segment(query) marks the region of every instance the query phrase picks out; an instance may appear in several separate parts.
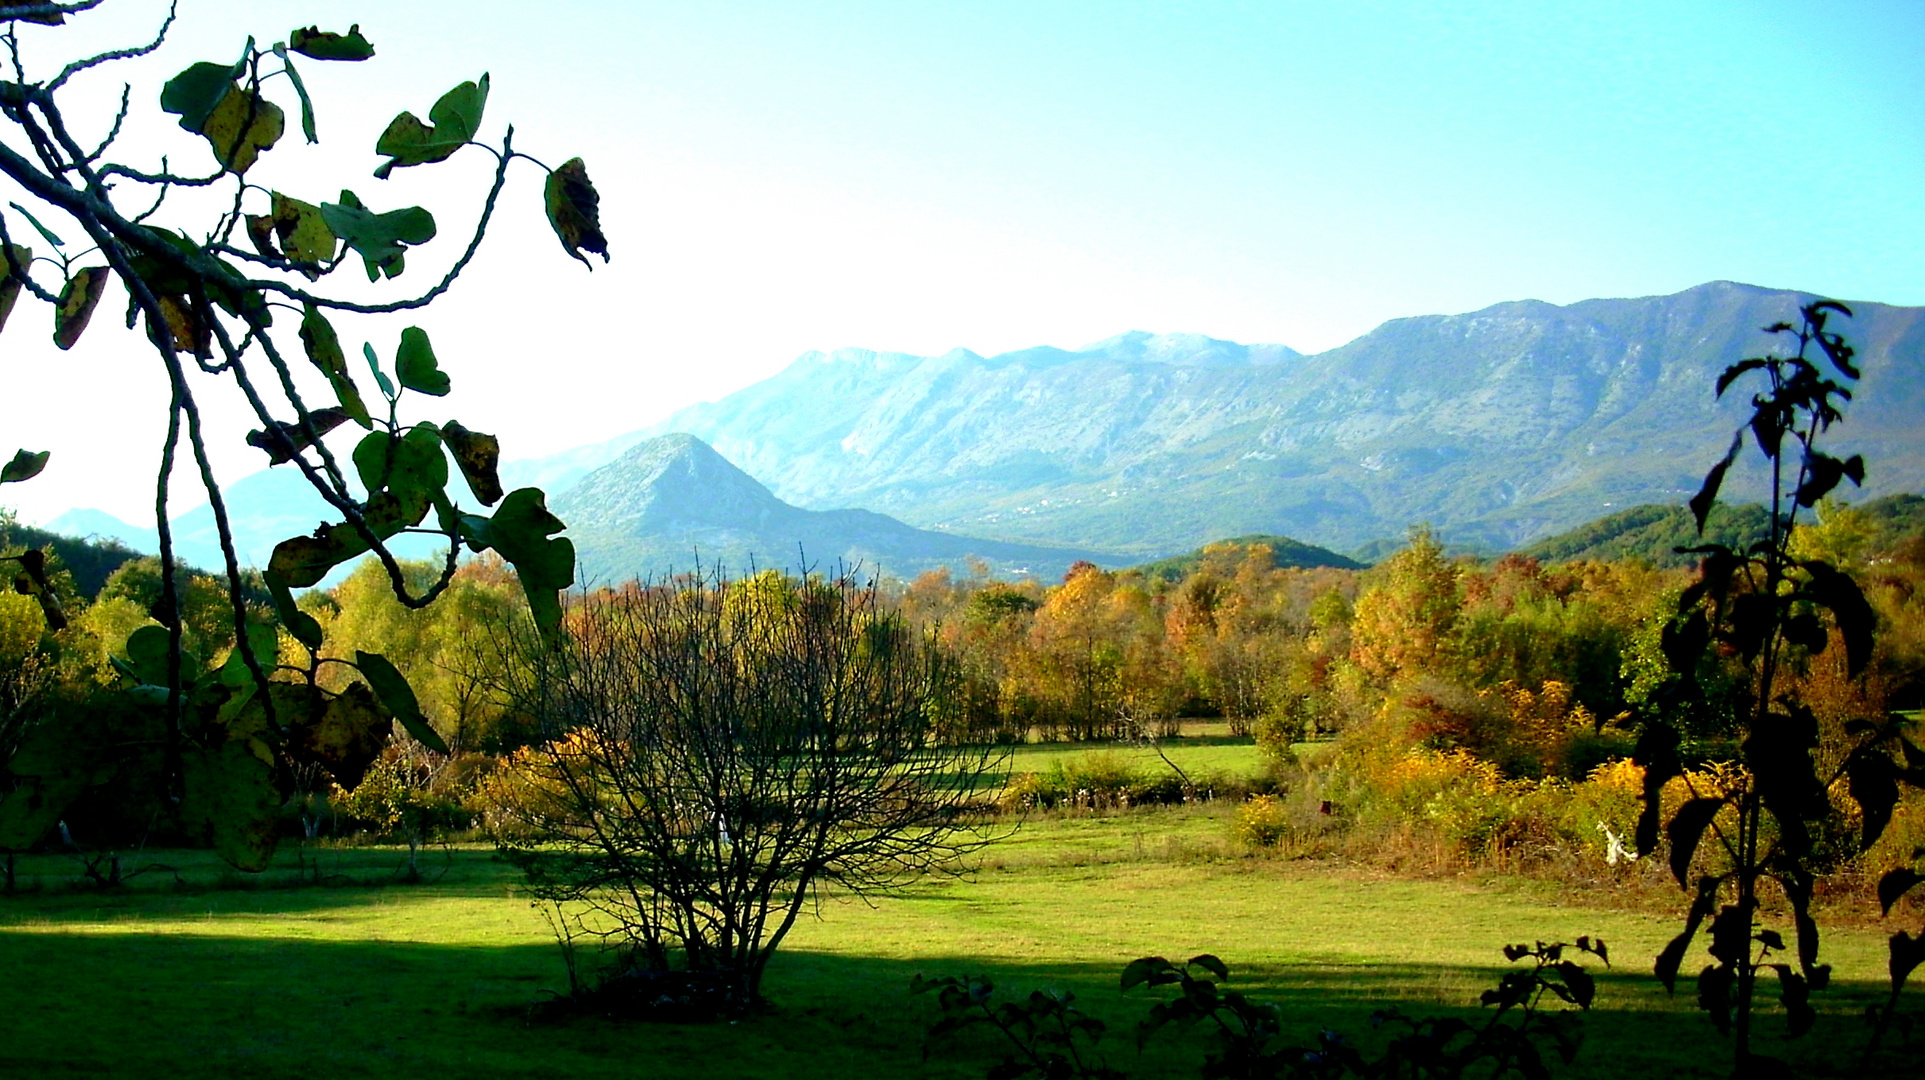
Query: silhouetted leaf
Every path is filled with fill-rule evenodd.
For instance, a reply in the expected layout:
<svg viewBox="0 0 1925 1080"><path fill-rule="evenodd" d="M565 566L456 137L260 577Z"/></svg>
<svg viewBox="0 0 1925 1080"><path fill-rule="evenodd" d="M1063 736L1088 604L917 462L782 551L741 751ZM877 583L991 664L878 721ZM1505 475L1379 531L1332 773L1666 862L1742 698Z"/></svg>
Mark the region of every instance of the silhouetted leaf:
<svg viewBox="0 0 1925 1080"><path fill-rule="evenodd" d="M1747 358L1727 367L1716 381L1715 396L1721 398L1731 383L1747 372L1765 367L1770 362L1764 358Z"/></svg>
<svg viewBox="0 0 1925 1080"><path fill-rule="evenodd" d="M7 250L0 250L0 330L3 330L24 286L22 277L13 274L12 265L17 264L23 276L32 262L32 249L18 245L9 245ZM10 251L12 258L11 264L6 256Z"/></svg>
<svg viewBox="0 0 1925 1080"><path fill-rule="evenodd" d="M1728 469L1734 461L1741 446L1741 439L1735 435L1726 455L1709 471L1699 492L1688 503L1693 514L1698 533L1702 534L1707 516L1716 499Z"/></svg>
<svg viewBox="0 0 1925 1080"><path fill-rule="evenodd" d="M1656 848L1661 818L1662 790L1667 781L1682 772L1682 765L1677 754L1679 736L1675 729L1659 721L1651 721L1646 724L1634 749L1633 762L1644 769L1641 813L1636 827L1636 842L1640 855L1648 855Z"/></svg>
<svg viewBox="0 0 1925 1080"><path fill-rule="evenodd" d="M55 343L62 351L71 349L86 328L103 294L110 272L106 266L94 266L76 271L62 290L55 314Z"/></svg>
<svg viewBox="0 0 1925 1080"><path fill-rule="evenodd" d="M1211 954L1203 954L1192 958L1188 963L1192 966L1200 967L1212 973L1219 981L1229 981L1229 972L1227 966L1218 958Z"/></svg>
<svg viewBox="0 0 1925 1080"><path fill-rule="evenodd" d="M1804 612L1785 619L1781 629L1786 640L1805 649L1814 655L1822 653L1828 643L1828 634L1822 621L1814 613Z"/></svg>
<svg viewBox="0 0 1925 1080"><path fill-rule="evenodd" d="M350 790L359 783L369 765L379 757L392 731L393 721L367 686L352 682L340 694L329 696L319 714L306 717L304 722L291 727L288 750L298 759L320 763L343 789Z"/></svg>
<svg viewBox="0 0 1925 1080"><path fill-rule="evenodd" d="M1894 990L1900 989L1912 971L1925 961L1925 932L1915 939L1902 931L1893 934L1889 941L1889 971Z"/></svg>
<svg viewBox="0 0 1925 1080"><path fill-rule="evenodd" d="M483 505L492 505L501 499L503 492L498 475L499 443L495 436L471 431L455 421L451 420L441 428L442 436L453 455L471 491Z"/></svg>
<svg viewBox="0 0 1925 1080"><path fill-rule="evenodd" d="M438 753L446 754L450 751L422 713L414 692L404 676L382 655L357 650L355 663L380 701L416 740Z"/></svg>
<svg viewBox="0 0 1925 1080"><path fill-rule="evenodd" d="M1789 1037L1796 1038L1803 1036L1810 1030L1816 1018L1815 1010L1809 1004L1810 989L1805 979L1786 965L1771 965L1780 981L1780 999L1785 1009Z"/></svg>
<svg viewBox="0 0 1925 1080"><path fill-rule="evenodd" d="M18 449L12 459L4 466L0 468L0 483L22 482L36 476L45 468L50 456L50 451L30 452L24 449Z"/></svg>
<svg viewBox="0 0 1925 1080"><path fill-rule="evenodd" d="M1726 801L1721 798L1696 798L1685 803L1666 827L1666 834L1671 846L1668 863L1681 887L1687 884L1689 867L1704 833L1714 820Z"/></svg>
<svg viewBox="0 0 1925 1080"><path fill-rule="evenodd" d="M1811 560L1800 564L1812 577L1804 592L1815 602L1829 609L1832 613L1840 631L1846 649L1848 672L1854 678L1863 671L1871 656L1876 622L1876 616L1857 583L1849 576L1821 561Z"/></svg>
<svg viewBox="0 0 1925 1080"><path fill-rule="evenodd" d="M1889 824L1899 798L1896 766L1882 750L1868 746L1857 749L1847 761L1847 772L1850 794L1860 807L1862 818L1861 850L1869 850Z"/></svg>
<svg viewBox="0 0 1925 1080"><path fill-rule="evenodd" d="M552 228L566 251L592 270L592 265L582 254L583 250L600 255L606 264L609 260L606 240L599 223L599 196L586 173L582 158L572 158L550 174L545 185L545 209Z"/></svg>
<svg viewBox="0 0 1925 1080"><path fill-rule="evenodd" d="M420 327L407 327L402 333L396 359L396 376L402 387L433 396L446 396L451 386L449 377L440 370L427 334Z"/></svg>
<svg viewBox="0 0 1925 1080"><path fill-rule="evenodd" d="M273 571L266 571L263 576L282 626L297 640L312 649L319 649L323 639L323 632L316 618L299 609L284 578Z"/></svg>
<svg viewBox="0 0 1925 1080"><path fill-rule="evenodd" d="M1748 663L1755 658L1776 629L1779 606L1779 598L1759 593L1746 593L1738 596L1730 606L1725 637Z"/></svg>
<svg viewBox="0 0 1925 1080"><path fill-rule="evenodd" d="M332 325L314 305L307 305L299 333L307 358L328 377L343 411L365 429L373 429L372 418L348 371L343 351Z"/></svg>
<svg viewBox="0 0 1925 1080"><path fill-rule="evenodd" d="M1595 982L1590 973L1576 963L1565 961L1557 964L1557 969L1563 978L1566 986L1570 989L1573 1001L1581 1008L1588 1009L1595 996Z"/></svg>
<svg viewBox="0 0 1925 1080"><path fill-rule="evenodd" d="M1710 644L1710 623L1702 610L1693 611L1680 623L1669 623L1660 631L1660 647L1670 670L1681 675L1690 676L1695 673L1699 659Z"/></svg>
<svg viewBox="0 0 1925 1080"><path fill-rule="evenodd" d="M1863 462L1861 456L1855 455L1848 460L1840 460L1816 451L1807 452L1805 463L1806 477L1794 495L1799 505L1812 507L1837 487L1841 480L1848 477L1857 485L1863 482Z"/></svg>
<svg viewBox="0 0 1925 1080"><path fill-rule="evenodd" d="M367 551L369 546L356 530L344 523L321 525L312 536L291 538L278 543L272 553L268 569L277 574L292 588L305 588L318 584L334 567Z"/></svg>
<svg viewBox="0 0 1925 1080"><path fill-rule="evenodd" d="M1889 915L1892 908L1903 895L1915 886L1925 881L1925 876L1909 868L1900 868L1889 871L1881 877L1877 889L1883 913Z"/></svg>
<svg viewBox="0 0 1925 1080"><path fill-rule="evenodd" d="M1148 983L1157 975L1169 971L1170 963L1162 957L1145 957L1133 961L1126 965L1121 976L1121 989L1125 990Z"/></svg>
<svg viewBox="0 0 1925 1080"><path fill-rule="evenodd" d="M353 24L347 34L320 31L318 26L295 29L289 33L288 48L312 59L327 61L359 61L372 57L376 50L360 32L358 24Z"/></svg>
<svg viewBox="0 0 1925 1080"><path fill-rule="evenodd" d="M270 458L270 466L285 463L316 443L326 434L351 419L345 410L331 407L310 411L308 424L275 422L270 429L249 431L245 442L267 452Z"/></svg>
<svg viewBox="0 0 1925 1080"><path fill-rule="evenodd" d="M1699 880L1695 898L1688 912L1684 930L1670 941L1656 958L1654 969L1656 975L1669 992L1675 993L1675 982L1683 960L1699 928L1715 904L1717 879L1705 878Z"/></svg>
<svg viewBox="0 0 1925 1080"><path fill-rule="evenodd" d="M1731 1003L1732 973L1728 967L1713 965L1704 968L1700 973L1697 984L1699 1007L1708 1013L1714 1025L1721 1034L1729 1034L1731 1025Z"/></svg>
<svg viewBox="0 0 1925 1080"><path fill-rule="evenodd" d="M377 142L375 152L391 157L374 171L377 177L386 178L394 168L443 161L473 139L480 126L489 90L489 76L485 73L478 82L465 82L443 95L430 110L431 127L409 112L402 112L390 123Z"/></svg>

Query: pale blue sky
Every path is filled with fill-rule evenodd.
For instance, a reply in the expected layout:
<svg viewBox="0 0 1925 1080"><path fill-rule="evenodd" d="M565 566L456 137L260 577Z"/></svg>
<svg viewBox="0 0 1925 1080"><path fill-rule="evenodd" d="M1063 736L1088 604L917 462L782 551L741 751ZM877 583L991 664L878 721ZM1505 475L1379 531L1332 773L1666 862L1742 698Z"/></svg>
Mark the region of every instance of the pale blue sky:
<svg viewBox="0 0 1925 1080"><path fill-rule="evenodd" d="M500 431L509 456L543 453L613 435L772 373L803 351L853 345L924 353L1083 344L1128 329L1196 332L1318 351L1397 316L1470 310L1523 296L1553 301L1672 292L1716 277L1894 303L1925 304L1925 3L760 3L186 3L174 45L131 77L150 111L159 81L195 60L227 58L249 30L271 41L296 24L361 22L380 54L366 65L303 66L319 97L323 149L276 148L260 168L263 181L315 200L350 182L371 202L425 201L455 234L484 162L473 160L373 181L371 142L387 118L487 69L494 74L488 126L514 121L520 147L552 161L580 153L601 189L614 264L591 275L559 255L539 219L532 170L510 194L509 217L465 288L424 317L457 384L448 408L473 426ZM138 517L149 469L117 470L69 425L11 403L0 414L0 440L55 451L57 470L5 495L31 519L87 504ZM133 336L108 323L62 359L21 332L37 311L8 326L0 359L45 360L48 393L81 362L97 365L142 448L158 443L157 379ZM152 24L152 0L112 0L85 32L130 41ZM223 458L233 476L259 466L243 446ZM50 57L61 37L41 32L28 41ZM358 331L391 343L401 323Z"/></svg>

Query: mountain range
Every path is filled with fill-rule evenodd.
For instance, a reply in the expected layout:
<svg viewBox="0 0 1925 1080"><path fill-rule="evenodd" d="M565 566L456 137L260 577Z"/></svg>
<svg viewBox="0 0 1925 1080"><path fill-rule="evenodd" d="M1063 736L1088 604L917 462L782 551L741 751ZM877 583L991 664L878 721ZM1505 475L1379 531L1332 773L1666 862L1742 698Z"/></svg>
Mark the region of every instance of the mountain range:
<svg viewBox="0 0 1925 1080"><path fill-rule="evenodd" d="M974 554L1001 570L1051 574L1077 557L1122 566L1238 535L1282 535L1367 558L1422 521L1455 547L1510 550L1639 504L1682 502L1725 448L1745 409L1746 386L1716 401L1712 382L1728 363L1780 346L1759 328L1793 318L1809 294L1716 281L1671 296L1592 300L1561 306L1526 299L1467 314L1396 319L1341 347L1310 356L1280 345L1245 345L1193 334L1127 333L1075 351L1044 347L987 357L960 348L934 358L854 349L805 354L772 378L610 441L502 466L508 487L539 483L571 529L585 568L598 580L689 566L695 557L792 565L797 551L812 562L859 558L903 575ZM1835 323L1858 349L1864 377L1829 447L1869 461L1863 498L1925 489L1925 309L1853 302L1855 317ZM229 493L251 533L261 523L264 543L313 528L324 508L285 468L243 479ZM1725 483L1726 498L1742 502L1762 495L1761 472L1742 464ZM182 517L187 533L213 538L205 507Z"/></svg>
<svg viewBox="0 0 1925 1080"><path fill-rule="evenodd" d="M1808 294L1716 281L1671 296L1592 300L1561 306L1526 299L1467 314L1396 319L1341 347L1307 357L1282 346L1246 346L1195 335L1128 334L1075 351L1041 348L986 358L962 349L931 358L855 350L806 354L777 375L717 401L686 408L633 436L694 433L789 502L806 507L859 505L923 527L1011 540L1072 544L1150 557L1226 536L1276 532L1346 552L1428 521L1446 541L1502 551L1638 503L1683 501L1722 452L1744 409L1745 389L1715 401L1712 382L1729 362L1777 347L1759 328L1794 318ZM1836 322L1858 348L1865 378L1833 445L1868 459L1867 496L1925 488L1925 309L1855 302L1855 318ZM1726 491L1734 500L1760 497L1760 473L1737 468Z"/></svg>

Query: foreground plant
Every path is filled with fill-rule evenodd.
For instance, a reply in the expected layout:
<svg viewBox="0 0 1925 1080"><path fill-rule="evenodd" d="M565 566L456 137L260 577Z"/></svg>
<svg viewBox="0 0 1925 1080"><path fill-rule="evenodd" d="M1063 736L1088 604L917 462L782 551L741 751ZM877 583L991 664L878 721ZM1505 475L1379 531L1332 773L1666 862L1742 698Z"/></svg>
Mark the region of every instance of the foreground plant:
<svg viewBox="0 0 1925 1080"><path fill-rule="evenodd" d="M1546 997L1587 1011L1595 997L1594 976L1567 954L1588 954L1609 965L1605 942L1582 936L1574 943L1511 945L1502 950L1509 961L1531 960L1531 969L1507 971L1479 1000L1493 1011L1481 1026L1453 1017L1412 1020L1394 1008L1373 1013L1373 1026L1404 1030L1372 1058L1345 1036L1324 1028L1311 1046L1285 1042L1283 1008L1228 989L1230 968L1214 955L1199 955L1180 965L1161 957L1140 958L1122 970L1121 989L1175 987L1177 997L1155 1003L1137 1027L1138 1047L1163 1028L1208 1030L1216 1049L1205 1053L1199 1074L1205 1080L1334 1080L1345 1076L1453 1080L1467 1076L1548 1080L1551 1074L1539 1043L1548 1041L1563 1064L1574 1062L1583 1038L1579 1020L1570 1010L1546 1011ZM911 983L912 993L936 992L943 1015L925 1037L925 1060L939 1041L969 1027L987 1026L999 1031L1014 1050L987 1073L989 1080L1006 1080L1033 1075L1049 1080L1115 1080L1128 1075L1108 1066L1095 1051L1108 1026L1074 1008L1074 994L1038 990L1022 1001L994 1001L994 984L981 977L925 979L918 975Z"/></svg>
<svg viewBox="0 0 1925 1080"><path fill-rule="evenodd" d="M1764 383L1752 399L1752 413L1690 503L1700 534L1727 474L1749 437L1770 466L1769 535L1743 551L1714 543L1684 550L1702 557L1698 579L1680 597L1676 617L1663 634L1663 651L1673 677L1652 700L1634 760L1646 770L1637 844L1642 853L1655 851L1662 828L1674 877L1694 898L1683 929L1657 957L1656 974L1673 990L1697 932L1709 922L1709 960L1696 976L1698 1002L1721 1032L1732 1035L1735 1075L1781 1075L1784 1062L1753 1051L1758 979L1774 975L1790 1036L1803 1036L1817 1019L1809 996L1829 984L1830 967L1819 962L1820 932L1810 912L1815 880L1823 865L1814 840L1821 826L1839 819L1830 792L1844 780L1862 822L1860 850L1874 844L1892 818L1901 783L1925 780L1925 760L1897 717L1848 723L1849 747L1821 747L1819 719L1790 687L1789 673L1835 645L1844 649L1849 677L1858 678L1871 658L1876 623L1872 609L1854 580L1828 561L1798 557L1792 539L1803 515L1846 480L1861 483L1866 469L1860 457L1837 458L1819 448L1860 374L1853 349L1828 323L1852 312L1833 300L1803 305L1798 326L1781 322L1765 329L1796 346L1785 354L1740 359L1717 380L1718 395L1743 379ZM1742 664L1748 691L1740 696L1727 732L1737 743L1739 768L1721 771L1727 782L1711 791L1694 780L1680 753L1682 718L1707 710L1700 673L1722 663ZM1791 934L1759 925L1766 886L1781 896L1791 912ZM1660 801L1666 784L1681 776L1689 796L1665 822ZM1893 945L1895 986L1918 961L1914 947ZM1715 858L1698 858L1707 833L1715 841ZM1820 751L1833 763L1821 769Z"/></svg>
<svg viewBox="0 0 1925 1080"><path fill-rule="evenodd" d="M403 413L452 389L423 327L405 327L392 351L364 341L359 349L378 393L365 397L335 319L423 309L450 288L475 256L517 160L545 172L544 211L569 256L607 255L594 191L579 158L552 169L514 148L512 126L492 145L482 133L489 76L455 86L433 104L427 122L401 111L376 141L377 176L443 161L472 146L494 157L495 170L465 244L439 279L417 293L375 303L352 298L362 289L323 290L319 283L346 264L362 267L370 284L391 284L406 271L409 252L437 237L437 218L423 207L378 208L347 189L334 198L262 180L295 112L306 142L318 142L316 111L300 72L308 62L362 63L376 52L357 25L344 33L299 27L265 48L250 37L235 59L188 65L159 90L159 103L199 145L182 159L210 155L203 165L135 164L111 157L131 113L128 86L113 117L73 117L62 104L64 91L115 63L158 51L174 21L173 9L151 40L28 73L34 35L57 35L68 19L103 3L0 0L0 172L11 192L0 216L0 327L24 333L22 303L35 299L51 307L53 343L63 351L77 347L114 282L127 294L126 327L139 326L169 385L155 502L163 579L152 614L162 629L128 643L123 669L158 720L158 731L76 733L49 723L7 765L12 790L0 804L0 849L32 845L120 748L156 748L156 816L204 814L225 855L244 868L260 869L273 851L271 820L292 768L317 763L351 787L362 743L381 739L396 719L420 742L441 749L394 665L370 654L334 661L358 669L366 700L348 704L316 683L323 628L294 604L293 590L318 584L334 567L367 554L380 561L400 602L423 607L447 590L461 548L495 551L515 567L539 626L552 637L560 623L559 590L573 583L573 550L537 488L501 491L497 439L451 420L404 419ZM211 382L244 399L259 427L246 437L273 464L296 468L340 518L277 544L264 577L275 617L307 657L285 664L304 692L279 691L275 634L254 635L229 509L214 478L199 393ZM228 659L190 656L183 644L179 583L169 519L182 440L216 522L237 644ZM410 588L391 545L407 533L434 534L447 545L438 576L424 588ZM62 624L39 552L17 556L21 588L42 597L49 628ZM0 482L23 482L48 467L48 453L21 451L0 470ZM349 423L365 430L346 456L325 440ZM477 505L463 509L451 484L450 457Z"/></svg>

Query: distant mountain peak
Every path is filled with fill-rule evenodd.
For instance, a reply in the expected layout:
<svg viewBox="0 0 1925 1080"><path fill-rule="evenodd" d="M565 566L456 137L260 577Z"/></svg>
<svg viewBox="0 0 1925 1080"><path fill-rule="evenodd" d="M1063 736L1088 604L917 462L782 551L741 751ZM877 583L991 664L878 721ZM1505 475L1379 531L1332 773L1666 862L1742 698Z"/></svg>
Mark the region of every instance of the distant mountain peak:
<svg viewBox="0 0 1925 1080"><path fill-rule="evenodd" d="M599 529L630 534L688 530L762 519L788 508L768 488L725 459L702 439L677 431L642 441L551 499L554 510L566 520L583 519Z"/></svg>

